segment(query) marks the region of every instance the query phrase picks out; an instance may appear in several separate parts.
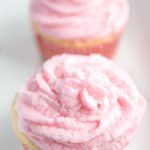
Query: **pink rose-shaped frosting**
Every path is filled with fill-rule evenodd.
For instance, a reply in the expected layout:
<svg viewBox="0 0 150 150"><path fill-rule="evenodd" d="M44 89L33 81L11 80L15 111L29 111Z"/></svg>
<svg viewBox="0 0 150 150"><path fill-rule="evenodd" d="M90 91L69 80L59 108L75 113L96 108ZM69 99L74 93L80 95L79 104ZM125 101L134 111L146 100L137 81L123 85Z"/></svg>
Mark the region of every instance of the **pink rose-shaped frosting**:
<svg viewBox="0 0 150 150"><path fill-rule="evenodd" d="M49 60L40 68L38 73L33 76L23 87L19 92L19 96L16 105L16 110L18 114L18 122L20 131L27 135L41 150L120 150L127 144L134 134L141 120L145 110L145 101L130 78L125 72L110 61L99 55L82 56L78 55L71 55L63 54L65 55L56 56Z"/></svg>
<svg viewBox="0 0 150 150"><path fill-rule="evenodd" d="M115 32L120 32L125 25L127 21L128 17L128 8L127 1L125 0L32 0L31 5L31 17L34 23L36 23L42 32L53 37L63 39L70 39L95 38L101 38L109 35Z"/></svg>

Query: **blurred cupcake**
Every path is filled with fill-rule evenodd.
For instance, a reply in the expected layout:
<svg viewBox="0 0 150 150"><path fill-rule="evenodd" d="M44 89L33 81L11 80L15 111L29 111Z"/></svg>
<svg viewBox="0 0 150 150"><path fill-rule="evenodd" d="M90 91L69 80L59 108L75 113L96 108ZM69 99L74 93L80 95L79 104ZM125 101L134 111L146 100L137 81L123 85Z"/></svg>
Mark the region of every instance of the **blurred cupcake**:
<svg viewBox="0 0 150 150"><path fill-rule="evenodd" d="M63 1L57 0L32 0L31 7L31 17L37 41L40 49L44 57L48 58L56 54L65 53L83 54L100 53L107 57L111 58L114 54L118 44L121 35L127 23L128 17L128 6L126 0L81 0L67 0Z"/></svg>
<svg viewBox="0 0 150 150"><path fill-rule="evenodd" d="M122 150L132 138L136 131L140 123L145 111L146 103L129 76L122 70L114 64L105 58L99 55L82 56L78 55L62 55L60 56L56 56L46 62L32 78L20 89L12 106L12 116L13 126L18 137L25 146L27 150L96 150Z"/></svg>

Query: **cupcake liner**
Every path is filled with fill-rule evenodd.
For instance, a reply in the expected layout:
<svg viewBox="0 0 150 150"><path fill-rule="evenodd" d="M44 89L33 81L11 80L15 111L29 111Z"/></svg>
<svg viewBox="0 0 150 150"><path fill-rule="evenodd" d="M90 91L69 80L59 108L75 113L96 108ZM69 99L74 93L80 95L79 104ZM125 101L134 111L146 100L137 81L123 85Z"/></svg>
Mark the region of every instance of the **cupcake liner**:
<svg viewBox="0 0 150 150"><path fill-rule="evenodd" d="M68 40L56 39L49 36L41 32L37 26L37 25L34 24L33 26L35 33L36 39L40 50L42 54L46 59L54 55L64 53L70 53L87 55L93 53L99 53L109 58L112 58L115 53L116 50L119 43L120 38L124 28L123 28L118 32L112 34L107 37L106 37L99 39L88 40L83 39L79 40Z"/></svg>
<svg viewBox="0 0 150 150"><path fill-rule="evenodd" d="M18 117L17 113L15 109L15 104L17 99L17 95L15 99L13 102L11 109L11 115L12 125L17 137L21 142L23 144L24 150L40 150L40 148L33 143L26 135L19 130L18 123Z"/></svg>
<svg viewBox="0 0 150 150"><path fill-rule="evenodd" d="M30 149L29 148L27 145L23 144L24 150L32 150Z"/></svg>

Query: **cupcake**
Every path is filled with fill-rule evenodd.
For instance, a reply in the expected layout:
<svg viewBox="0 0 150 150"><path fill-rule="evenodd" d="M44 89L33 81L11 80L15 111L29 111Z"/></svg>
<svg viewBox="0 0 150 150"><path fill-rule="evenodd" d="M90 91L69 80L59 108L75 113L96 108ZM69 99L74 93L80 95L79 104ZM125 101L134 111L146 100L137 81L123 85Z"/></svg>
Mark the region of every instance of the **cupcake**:
<svg viewBox="0 0 150 150"><path fill-rule="evenodd" d="M67 0L63 1L57 0L32 0L30 12L31 12L31 18L35 34L39 48L44 57L48 58L56 54L64 53L83 54L100 53L111 59L114 54L123 31L127 23L128 17L128 6L126 0Z"/></svg>
<svg viewBox="0 0 150 150"><path fill-rule="evenodd" d="M27 150L122 150L130 141L138 128L145 111L146 103L143 97L139 92L129 75L113 63L102 56L97 54L88 56L65 54L61 55L55 56L48 60L46 62L32 78L30 78L18 92L16 97L12 106L12 119L14 128L17 136L21 141Z"/></svg>

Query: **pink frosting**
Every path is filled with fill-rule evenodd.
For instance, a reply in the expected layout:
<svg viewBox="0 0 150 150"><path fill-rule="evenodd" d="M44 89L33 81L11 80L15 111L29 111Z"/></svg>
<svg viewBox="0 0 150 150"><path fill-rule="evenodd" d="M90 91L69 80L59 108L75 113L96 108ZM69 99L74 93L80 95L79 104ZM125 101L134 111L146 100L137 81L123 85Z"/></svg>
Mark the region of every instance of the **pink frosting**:
<svg viewBox="0 0 150 150"><path fill-rule="evenodd" d="M107 36L112 33L115 32L119 32L125 25L127 21L128 17L128 6L126 0L32 0L31 7L31 17L34 22L38 24L39 27L42 32L56 38L65 39L70 39L95 38L99 38Z"/></svg>
<svg viewBox="0 0 150 150"><path fill-rule="evenodd" d="M129 76L125 72L110 61L99 55L82 56L78 55L71 55L63 54L65 55L56 56L49 60L40 68L38 73L33 76L23 87L19 92L19 96L16 104L16 108L18 115L18 121L20 130L24 133L38 146L43 150L116 150L120 150L127 144L134 134L141 120L145 110L146 103Z"/></svg>

